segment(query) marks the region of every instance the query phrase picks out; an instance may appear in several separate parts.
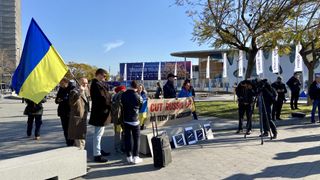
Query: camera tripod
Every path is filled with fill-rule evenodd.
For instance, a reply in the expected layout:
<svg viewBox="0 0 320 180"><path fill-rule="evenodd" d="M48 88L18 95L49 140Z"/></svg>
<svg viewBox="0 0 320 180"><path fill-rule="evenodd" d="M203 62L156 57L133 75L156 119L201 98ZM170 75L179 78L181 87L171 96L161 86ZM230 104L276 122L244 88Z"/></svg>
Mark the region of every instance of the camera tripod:
<svg viewBox="0 0 320 180"><path fill-rule="evenodd" d="M262 93L261 91L254 99L252 107L252 115L253 113L255 104L258 103L259 113L259 125L260 129L261 145L265 144L264 143L264 128L263 117L264 115L266 119L266 123L265 123L267 131L268 132L270 136L270 140L272 140L272 134L270 130L270 120L267 114L267 112L264 100ZM244 138L246 139L247 134L245 132Z"/></svg>

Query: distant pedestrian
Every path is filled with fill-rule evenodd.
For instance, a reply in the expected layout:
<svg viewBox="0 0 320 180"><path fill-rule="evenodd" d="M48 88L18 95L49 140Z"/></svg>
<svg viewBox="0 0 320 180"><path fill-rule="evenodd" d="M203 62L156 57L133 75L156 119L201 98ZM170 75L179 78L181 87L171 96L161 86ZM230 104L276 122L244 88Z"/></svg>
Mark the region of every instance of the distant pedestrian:
<svg viewBox="0 0 320 180"><path fill-rule="evenodd" d="M73 146L75 141L68 139L68 130L70 115L70 110L69 99L70 91L75 87L67 78L63 78L60 82L59 84L59 88L55 101L56 104L58 104L58 116L60 117L61 121L62 128L63 130L66 143L67 146Z"/></svg>
<svg viewBox="0 0 320 180"><path fill-rule="evenodd" d="M285 85L282 81L282 77L279 76L275 82L270 85L276 90L278 95L276 100L273 105L272 110L272 119L275 120L283 120L280 117L283 104L285 100L286 100L285 95L287 92L286 86Z"/></svg>
<svg viewBox="0 0 320 180"><path fill-rule="evenodd" d="M37 104L32 101L28 99L25 99L25 101L27 104L27 105L24 111L24 115L26 115L28 116L27 127L27 136L31 138L33 126L33 122L35 121L35 129L34 133L35 137L35 140L40 140L40 130L42 123L43 107L42 103L46 102L46 100L44 99L39 103Z"/></svg>
<svg viewBox="0 0 320 180"><path fill-rule="evenodd" d="M155 95L155 99L160 99L161 95L162 97L163 91L164 90L162 90L160 82L157 82L156 86L157 86Z"/></svg>
<svg viewBox="0 0 320 180"><path fill-rule="evenodd" d="M114 146L115 150L117 153L121 153L124 152L124 135L123 128L124 124L123 115L123 106L121 100L122 94L126 91L126 87L122 85L115 88L115 94L112 99L112 106L111 110L112 116L112 121L114 125Z"/></svg>
<svg viewBox="0 0 320 180"><path fill-rule="evenodd" d="M132 81L131 84L131 88L126 91L122 95L121 101L123 105L124 115L124 124L125 146L127 158L128 163L135 163L133 164L141 163L143 160L138 156L139 154L140 140L140 124L138 116L139 116L139 110L141 106L143 101L141 96L137 93L138 87L138 83L137 85L136 81ZM132 139L133 141L133 146L132 143Z"/></svg>
<svg viewBox="0 0 320 180"><path fill-rule="evenodd" d="M315 81L310 85L309 92L310 99L313 100L313 105L311 115L311 123L315 123L315 113L318 108L318 118L320 123L320 73L316 73L315 76Z"/></svg>
<svg viewBox="0 0 320 180"><path fill-rule="evenodd" d="M101 149L101 140L104 133L105 127L106 124L107 126L109 116L111 111L111 95L108 91L108 87L106 85L105 80L107 73L107 71L103 69L98 69L95 74L95 78L92 81L90 89L90 94L92 102L91 114L90 117L89 124L93 126L94 126L93 143L93 151L94 161L103 163L109 161L102 156L107 156L111 154L106 152Z"/></svg>
<svg viewBox="0 0 320 180"><path fill-rule="evenodd" d="M87 130L87 118L89 110L89 99L88 84L88 80L85 78L81 78L79 82L80 86L71 90L69 99L70 107L70 117L68 129L68 138L72 140L74 140L74 145L80 148L80 149L84 149L85 147L85 142Z"/></svg>
<svg viewBox="0 0 320 180"><path fill-rule="evenodd" d="M291 93L291 97L290 104L292 110L296 109L300 109L298 107L298 103L300 92L301 83L299 79L300 77L300 73L296 72L295 72L293 76L288 80L286 84L287 84L290 89Z"/></svg>
<svg viewBox="0 0 320 180"><path fill-rule="evenodd" d="M147 114L148 108L147 109L148 98L147 91L145 89L143 84L139 84L138 87L138 93L142 98L143 99L141 109L140 107L139 113L140 129L143 130L145 129L145 122L147 118Z"/></svg>
<svg viewBox="0 0 320 180"><path fill-rule="evenodd" d="M174 85L174 81L176 76L171 73L169 73L167 77L167 82L163 88L163 94L164 98L175 98L177 97L176 92Z"/></svg>

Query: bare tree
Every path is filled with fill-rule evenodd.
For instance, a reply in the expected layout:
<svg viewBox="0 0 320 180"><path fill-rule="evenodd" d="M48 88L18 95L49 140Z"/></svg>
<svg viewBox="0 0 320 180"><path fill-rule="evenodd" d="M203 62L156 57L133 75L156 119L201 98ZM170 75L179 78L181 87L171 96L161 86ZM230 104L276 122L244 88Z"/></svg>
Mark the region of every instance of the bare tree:
<svg viewBox="0 0 320 180"><path fill-rule="evenodd" d="M292 21L295 17L301 15L293 10L307 3L317 3L319 0L233 0L199 0L195 1L187 0L176 0L176 4L183 6L189 6L190 8L187 12L194 20L194 33L193 31L194 40L199 42L200 44L207 43L216 48L226 47L242 50L248 55L248 62L246 70L245 78L249 78L252 74L255 63L255 58L259 49L270 49L278 45L282 47L282 42L283 34L287 33L288 29L286 28ZM288 50L285 47L283 51Z"/></svg>

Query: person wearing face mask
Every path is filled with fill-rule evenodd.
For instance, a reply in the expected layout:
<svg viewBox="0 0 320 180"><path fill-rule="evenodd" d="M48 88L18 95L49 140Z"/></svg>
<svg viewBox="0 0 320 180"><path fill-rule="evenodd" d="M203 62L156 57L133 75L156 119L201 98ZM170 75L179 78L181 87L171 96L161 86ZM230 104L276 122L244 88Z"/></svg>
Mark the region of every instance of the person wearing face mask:
<svg viewBox="0 0 320 180"><path fill-rule="evenodd" d="M285 85L282 81L282 77L279 76L275 82L270 85L276 90L278 95L276 100L273 105L272 110L272 117L273 121L278 120L283 120L280 117L283 104L286 99L285 100L285 95L287 92L286 86Z"/></svg>
<svg viewBox="0 0 320 180"><path fill-rule="evenodd" d="M170 98L176 98L176 91L174 85L174 81L176 76L171 73L169 73L167 77L167 82L164 86L163 89L163 96L165 99Z"/></svg>
<svg viewBox="0 0 320 180"><path fill-rule="evenodd" d="M89 124L93 126L94 126L93 145L93 151L94 161L97 162L104 163L109 161L102 156L107 156L111 154L106 152L101 149L101 140L104 133L105 127L106 126L108 122L107 121L111 111L111 95L108 90L108 88L106 85L105 80L107 73L107 71L103 69L98 69L95 74L95 78L92 81L90 89L90 94L92 102L91 114L90 117Z"/></svg>
<svg viewBox="0 0 320 180"><path fill-rule="evenodd" d="M319 123L320 121L320 73L316 73L314 82L310 85L309 90L309 95L311 100L313 100L313 105L311 115L311 123L315 123L315 113L318 107L318 113Z"/></svg>

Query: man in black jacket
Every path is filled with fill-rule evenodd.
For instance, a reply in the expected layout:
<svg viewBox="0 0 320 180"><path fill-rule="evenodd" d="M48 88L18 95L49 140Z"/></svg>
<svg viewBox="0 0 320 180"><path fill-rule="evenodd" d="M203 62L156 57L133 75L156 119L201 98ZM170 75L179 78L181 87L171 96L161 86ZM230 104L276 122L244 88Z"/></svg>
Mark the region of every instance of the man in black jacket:
<svg viewBox="0 0 320 180"><path fill-rule="evenodd" d="M276 139L277 137L277 129L272 119L271 118L271 106L276 100L277 96L277 92L275 91L267 80L268 79L264 79L259 81L262 81L259 83L260 85L258 92L259 93L261 93L263 99L263 103L258 101L259 108L262 110L263 120L262 118L263 124L263 128L264 132L262 136L266 136L270 135L268 133L270 130L270 128L273 135L273 139Z"/></svg>
<svg viewBox="0 0 320 180"><path fill-rule="evenodd" d="M138 85L136 81L132 81L131 84L131 88L122 94L121 98L121 102L123 106L124 122L124 134L125 146L127 157L127 162L137 164L142 162L142 159L138 156L139 154L140 138L140 124L138 116L139 116L139 110L141 107L143 100L141 96L137 93ZM132 144L132 139L133 141L133 147Z"/></svg>
<svg viewBox="0 0 320 180"><path fill-rule="evenodd" d="M286 99L285 100L285 95L287 92L286 86L285 85L282 81L282 77L279 76L275 82L271 85L277 92L278 96L276 101L274 103L272 109L272 119L275 120L281 120L281 118L280 117L283 104Z"/></svg>
<svg viewBox="0 0 320 180"><path fill-rule="evenodd" d="M301 84L299 79L300 77L300 75L297 71L296 73L295 71L294 76L291 77L286 84L287 84L290 89L291 93L291 97L290 104L292 110L297 109L298 109L298 107L297 103L299 99L300 92L300 88Z"/></svg>
<svg viewBox="0 0 320 180"><path fill-rule="evenodd" d="M320 78L320 73L316 73L315 76L315 81L310 85L309 92L310 99L314 100L313 101L313 105L311 115L311 123L315 123L315 114L317 107L318 109L318 119L319 117L320 118ZM320 123L320 119L319 121Z"/></svg>
<svg viewBox="0 0 320 180"><path fill-rule="evenodd" d="M238 102L239 120L239 124L237 133L239 133L243 131L243 123L244 115L246 112L247 122L247 126L246 124L247 129L246 133L248 136L251 132L252 126L252 114L254 95L254 90L253 90L251 82L249 80L245 80L241 82L240 82L238 86L236 88L236 94L238 98Z"/></svg>
<svg viewBox="0 0 320 180"><path fill-rule="evenodd" d="M163 91L164 95L163 93L164 98L176 98L176 91L174 87L174 80L176 76L171 73L169 73L167 77L167 82L163 88Z"/></svg>
<svg viewBox="0 0 320 180"><path fill-rule="evenodd" d="M104 82L107 74L107 71L103 69L98 69L96 72L95 77L92 81L90 89L90 94L92 101L91 115L90 116L89 124L94 126L93 145L93 149L94 161L97 162L103 162L101 163L107 162L107 159L103 158L103 156L106 156L110 154L105 152L101 149L101 139L104 133L105 127L106 124L111 110L111 95L108 91L108 88Z"/></svg>
<svg viewBox="0 0 320 180"><path fill-rule="evenodd" d="M66 78L64 78L60 81L59 88L55 101L56 104L58 104L58 116L60 117L63 130L66 143L67 146L73 146L74 144L74 140L68 139L68 129L70 113L69 96L70 92L76 87Z"/></svg>

